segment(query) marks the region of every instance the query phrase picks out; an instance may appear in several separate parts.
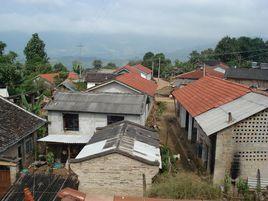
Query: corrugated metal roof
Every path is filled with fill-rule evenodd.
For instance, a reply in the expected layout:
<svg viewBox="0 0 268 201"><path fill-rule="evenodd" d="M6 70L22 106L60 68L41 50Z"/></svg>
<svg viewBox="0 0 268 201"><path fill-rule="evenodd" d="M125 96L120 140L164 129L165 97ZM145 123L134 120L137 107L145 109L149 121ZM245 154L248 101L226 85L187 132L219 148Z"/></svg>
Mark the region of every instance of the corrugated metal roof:
<svg viewBox="0 0 268 201"><path fill-rule="evenodd" d="M53 100L45 106L45 110L58 111L63 111L82 112L103 113L108 114L106 113L115 114L131 114L138 115L143 114L145 108L146 102L146 95L115 93L74 93L60 92L55 95Z"/></svg>
<svg viewBox="0 0 268 201"><path fill-rule="evenodd" d="M53 142L57 143L74 144L84 144L88 143L90 139L93 136L89 135L54 135L52 134L38 140L38 141L43 142Z"/></svg>
<svg viewBox="0 0 268 201"><path fill-rule="evenodd" d="M218 107L210 110L195 117L195 119L206 134L210 135L232 125L257 113L267 108L268 108L268 97L266 96L251 92L237 99L225 104ZM231 112L232 117L232 121L228 123L228 112Z"/></svg>
<svg viewBox="0 0 268 201"><path fill-rule="evenodd" d="M99 129L93 136L89 142L80 152L75 159L74 159L69 162L78 162L83 161L102 156L108 154L113 153L117 153L125 155L137 160L153 165L157 165L161 167L161 159L159 145L159 141L158 134L154 131L143 126L127 121L122 121L107 126Z"/></svg>
<svg viewBox="0 0 268 201"><path fill-rule="evenodd" d="M264 69L248 68L230 68L226 71L225 76L227 78L239 79L254 80L261 80L268 81L268 70Z"/></svg>

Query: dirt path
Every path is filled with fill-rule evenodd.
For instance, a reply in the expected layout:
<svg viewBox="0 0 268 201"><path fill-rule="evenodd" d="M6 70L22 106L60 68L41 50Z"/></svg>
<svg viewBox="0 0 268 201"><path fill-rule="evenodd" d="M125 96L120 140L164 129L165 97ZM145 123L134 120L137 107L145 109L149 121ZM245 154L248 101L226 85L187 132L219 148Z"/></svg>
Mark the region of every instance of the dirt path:
<svg viewBox="0 0 268 201"><path fill-rule="evenodd" d="M184 131L180 129L177 122L175 114L175 108L173 99L166 97L156 97L156 101L159 102L164 102L166 106L166 109L161 116L157 120L157 124L159 131L160 143L164 145L166 145L170 148L174 155L180 154L180 159L182 167L187 170L195 170L196 168L193 162L193 154L188 150L192 150L187 140L186 138L185 140L185 135Z"/></svg>

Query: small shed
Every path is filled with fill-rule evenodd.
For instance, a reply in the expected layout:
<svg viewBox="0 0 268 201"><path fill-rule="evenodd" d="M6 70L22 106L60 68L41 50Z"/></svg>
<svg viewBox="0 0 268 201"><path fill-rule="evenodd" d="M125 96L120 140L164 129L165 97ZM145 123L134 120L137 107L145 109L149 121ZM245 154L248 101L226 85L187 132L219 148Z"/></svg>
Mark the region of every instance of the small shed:
<svg viewBox="0 0 268 201"><path fill-rule="evenodd" d="M161 167L161 159L159 145L159 138L157 133L153 130L129 121L121 121L98 129L89 142L81 151L76 158L70 160L70 167L78 176L80 182L79 189L80 191L94 194L121 195L137 195L142 196L146 189L146 188L150 186L153 178L158 172Z"/></svg>

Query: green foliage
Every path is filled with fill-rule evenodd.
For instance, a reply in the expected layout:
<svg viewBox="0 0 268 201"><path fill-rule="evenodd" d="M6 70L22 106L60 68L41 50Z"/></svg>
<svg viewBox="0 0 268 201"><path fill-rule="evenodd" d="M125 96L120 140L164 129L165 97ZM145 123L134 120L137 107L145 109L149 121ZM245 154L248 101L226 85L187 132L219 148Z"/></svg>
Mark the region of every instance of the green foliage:
<svg viewBox="0 0 268 201"><path fill-rule="evenodd" d="M37 33L33 33L32 37L28 42L24 50L24 53L26 58L25 69L26 67L25 72L28 74L35 72L41 72L43 73L48 72L52 70L50 65L48 61L49 59L45 51L45 44L39 37Z"/></svg>
<svg viewBox="0 0 268 201"><path fill-rule="evenodd" d="M56 86L63 82L63 81L67 79L68 75L68 72L66 71L61 71L60 73L59 71L59 76L56 76L55 79L55 84Z"/></svg>
<svg viewBox="0 0 268 201"><path fill-rule="evenodd" d="M117 67L115 63L110 62L106 64L108 65L105 66L106 69L116 69Z"/></svg>
<svg viewBox="0 0 268 201"><path fill-rule="evenodd" d="M228 172L225 172L224 180L223 184L224 192L226 195L229 195L231 188L231 177L230 177Z"/></svg>
<svg viewBox="0 0 268 201"><path fill-rule="evenodd" d="M82 63L80 61L76 60L72 62L73 67L73 71L78 74L80 75L80 72L81 74L84 70L82 66Z"/></svg>
<svg viewBox="0 0 268 201"><path fill-rule="evenodd" d="M248 184L246 181L245 182L243 178L239 177L237 182L236 185L238 192L239 193L243 195L243 196L249 193L249 189Z"/></svg>
<svg viewBox="0 0 268 201"><path fill-rule="evenodd" d="M4 53L4 50L6 46L6 44L4 42L0 41L0 55L1 57Z"/></svg>
<svg viewBox="0 0 268 201"><path fill-rule="evenodd" d="M83 91L87 89L87 84L84 82L79 82L75 83L76 86L79 91Z"/></svg>
<svg viewBox="0 0 268 201"><path fill-rule="evenodd" d="M151 189L148 192L148 196L151 197L155 197L171 199L204 199L213 200L217 199L221 197L221 193L220 189L207 182L203 181L201 181L201 179L195 175L188 173L179 173L172 175L164 174L160 175L157 179L152 185Z"/></svg>
<svg viewBox="0 0 268 201"><path fill-rule="evenodd" d="M92 63L93 68L98 69L102 68L102 61L100 60L94 60Z"/></svg>
<svg viewBox="0 0 268 201"><path fill-rule="evenodd" d="M173 156L172 152L171 151L167 145L163 145L165 146L161 146L160 149L161 156L162 166L161 172L163 173L168 172L175 172L177 171L176 164L176 160Z"/></svg>
<svg viewBox="0 0 268 201"><path fill-rule="evenodd" d="M156 113L158 117L160 117L166 109L166 103L164 102L157 102L157 109Z"/></svg>
<svg viewBox="0 0 268 201"><path fill-rule="evenodd" d="M150 52L147 52L143 57L142 65L143 65L151 69L152 69L152 65L154 61L154 53Z"/></svg>
<svg viewBox="0 0 268 201"><path fill-rule="evenodd" d="M67 72L68 71L66 66L64 66L61 62L59 63L54 64L53 69L54 72Z"/></svg>
<svg viewBox="0 0 268 201"><path fill-rule="evenodd" d="M54 156L53 152L49 151L51 152L48 152L46 156L46 160L49 166L53 166L52 165L54 162Z"/></svg>

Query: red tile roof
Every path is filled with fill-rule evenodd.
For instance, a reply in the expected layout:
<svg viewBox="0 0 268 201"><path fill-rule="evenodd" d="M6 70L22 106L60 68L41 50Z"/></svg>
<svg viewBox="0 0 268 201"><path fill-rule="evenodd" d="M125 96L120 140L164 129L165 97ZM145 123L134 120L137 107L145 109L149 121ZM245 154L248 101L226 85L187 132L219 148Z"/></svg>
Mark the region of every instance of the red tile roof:
<svg viewBox="0 0 268 201"><path fill-rule="evenodd" d="M200 69L197 69L193 71L178 75L177 77L176 75L176 78L187 79L191 79L196 80L202 78L204 76L203 73L203 68L198 68ZM224 77L224 73L219 72L215 70L213 69L215 68L210 67L206 67L205 70L206 75L212 76L220 78L223 78Z"/></svg>
<svg viewBox="0 0 268 201"><path fill-rule="evenodd" d="M54 84L55 80L56 77L59 76L59 73L48 73L46 74L39 74L39 78L40 77L44 79L52 84Z"/></svg>
<svg viewBox="0 0 268 201"><path fill-rule="evenodd" d="M122 67L116 69L115 72L120 72L120 71L125 69L126 70L130 73L135 73L139 74L139 73L138 69L134 68L135 67L128 65L126 65Z"/></svg>
<svg viewBox="0 0 268 201"><path fill-rule="evenodd" d="M152 70L146 67L141 64L136 64L138 65L133 66L143 72L148 73L146 74L151 74L152 72Z"/></svg>
<svg viewBox="0 0 268 201"><path fill-rule="evenodd" d="M79 77L77 73L73 72L69 72L67 79L71 79L75 80L79 79Z"/></svg>
<svg viewBox="0 0 268 201"><path fill-rule="evenodd" d="M157 88L157 84L154 81L143 78L141 76L134 73L127 73L120 75L115 78L116 80L121 82L129 86L138 90L151 96L154 96L155 93Z"/></svg>
<svg viewBox="0 0 268 201"><path fill-rule="evenodd" d="M114 72L118 72L124 69L125 69L130 72L135 73L140 73L140 71L144 72L148 74L152 73L152 70L140 64L138 64L134 66L127 65L119 68Z"/></svg>
<svg viewBox="0 0 268 201"><path fill-rule="evenodd" d="M194 117L211 109L232 101L233 100L238 98L250 92L250 87L224 80L214 77L206 76L181 88L174 90L172 94L181 105Z"/></svg>
<svg viewBox="0 0 268 201"><path fill-rule="evenodd" d="M58 74L60 73L49 73L45 74L39 74L39 78L40 77L44 79L52 84L56 83L55 82L55 78L60 75ZM77 74L73 72L69 72L67 79L77 79L79 78Z"/></svg>

